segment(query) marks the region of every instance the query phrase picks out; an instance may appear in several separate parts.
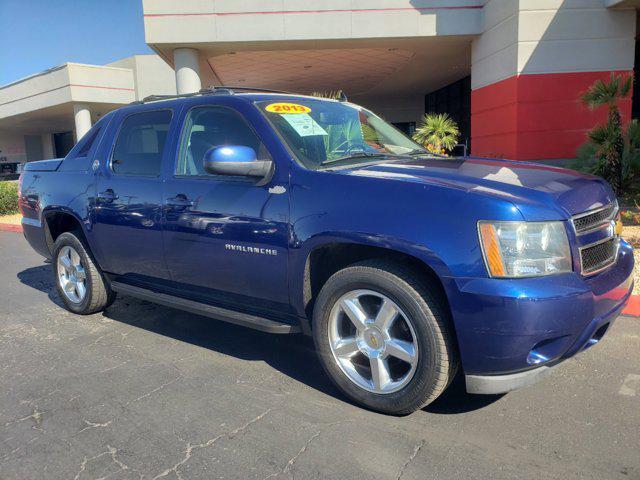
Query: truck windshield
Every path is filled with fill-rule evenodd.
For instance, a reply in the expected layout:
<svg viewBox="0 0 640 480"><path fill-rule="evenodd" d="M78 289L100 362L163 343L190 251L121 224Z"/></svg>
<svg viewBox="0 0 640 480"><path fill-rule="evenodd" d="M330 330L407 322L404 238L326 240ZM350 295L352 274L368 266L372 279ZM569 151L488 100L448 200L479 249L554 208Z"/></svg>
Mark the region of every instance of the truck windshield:
<svg viewBox="0 0 640 480"><path fill-rule="evenodd" d="M384 161L391 157L418 153L427 154L425 150L394 127L364 108L349 103L323 99L305 99L286 101L262 101L255 103L267 117L301 163L306 167L314 170L333 167L349 166L362 163L369 163L375 160Z"/></svg>

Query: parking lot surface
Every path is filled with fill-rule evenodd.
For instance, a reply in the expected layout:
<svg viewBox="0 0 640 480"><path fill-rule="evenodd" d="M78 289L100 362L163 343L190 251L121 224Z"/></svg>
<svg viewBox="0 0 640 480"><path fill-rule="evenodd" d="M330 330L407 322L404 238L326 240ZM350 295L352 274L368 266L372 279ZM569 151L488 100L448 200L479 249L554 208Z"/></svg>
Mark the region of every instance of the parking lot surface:
<svg viewBox="0 0 640 480"><path fill-rule="evenodd" d="M0 232L0 479L287 479L535 479L640 479L640 320L621 317L602 343L557 368L555 374L535 386L503 396L469 396L457 384L436 403L412 415L400 418L371 413L349 403L332 385L319 366L310 339L300 336L278 336L265 334L121 296L105 313L85 317L75 316L62 309L54 291L50 266L28 247L21 234Z"/></svg>

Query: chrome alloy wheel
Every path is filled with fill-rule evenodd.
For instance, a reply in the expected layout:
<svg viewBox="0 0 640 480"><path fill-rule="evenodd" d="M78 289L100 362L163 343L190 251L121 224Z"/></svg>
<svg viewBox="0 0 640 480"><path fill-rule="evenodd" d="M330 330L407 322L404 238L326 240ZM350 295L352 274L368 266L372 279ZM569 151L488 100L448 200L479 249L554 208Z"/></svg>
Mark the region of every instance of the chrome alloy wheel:
<svg viewBox="0 0 640 480"><path fill-rule="evenodd" d="M57 261L58 280L61 288L68 300L74 303L78 303L82 302L86 294L86 275L84 267L82 266L80 256L76 250L69 246L63 246L60 250Z"/></svg>
<svg viewBox="0 0 640 480"><path fill-rule="evenodd" d="M418 362L418 348L415 331L406 315L394 301L382 294L374 291L361 289L348 292L337 301L330 313L328 328L329 343L334 359L348 378L359 387L373 393L386 394L395 392L407 385L413 376Z"/></svg>

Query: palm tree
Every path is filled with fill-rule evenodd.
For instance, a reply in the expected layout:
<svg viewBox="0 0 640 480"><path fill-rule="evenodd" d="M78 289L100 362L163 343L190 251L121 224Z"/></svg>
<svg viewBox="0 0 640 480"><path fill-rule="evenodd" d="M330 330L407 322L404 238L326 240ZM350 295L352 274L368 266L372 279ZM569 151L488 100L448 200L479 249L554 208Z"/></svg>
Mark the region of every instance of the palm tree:
<svg viewBox="0 0 640 480"><path fill-rule="evenodd" d="M632 85L632 77L619 75L612 72L609 81L598 80L581 96L582 102L592 110L604 106L609 107L607 124L598 126L588 134L589 138L598 148L598 155L606 166L605 178L609 181L615 193L620 195L623 185L623 171L622 158L625 147L623 136L621 117L618 106L618 101L628 96Z"/></svg>
<svg viewBox="0 0 640 480"><path fill-rule="evenodd" d="M424 117L422 121L413 134L413 139L417 142L424 145L431 150L440 153L444 150L452 150L458 142L458 138L460 134L459 129L455 121L447 113L439 114L427 113Z"/></svg>

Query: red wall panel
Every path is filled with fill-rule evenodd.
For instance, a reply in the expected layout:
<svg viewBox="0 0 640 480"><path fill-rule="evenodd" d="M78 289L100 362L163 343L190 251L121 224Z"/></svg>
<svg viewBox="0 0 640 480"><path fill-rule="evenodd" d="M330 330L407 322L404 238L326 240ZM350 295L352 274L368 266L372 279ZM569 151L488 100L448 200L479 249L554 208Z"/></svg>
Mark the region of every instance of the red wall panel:
<svg viewBox="0 0 640 480"><path fill-rule="evenodd" d="M586 140L586 133L598 123L605 121L607 113L606 107L591 112L580 100L580 96L597 79L607 80L611 72L581 72L576 73L521 75L512 77L472 92L472 142L474 155L494 157L500 156L523 160L574 158L577 148ZM626 123L631 118L631 97L620 102L623 119ZM633 72L615 72L625 74Z"/></svg>

